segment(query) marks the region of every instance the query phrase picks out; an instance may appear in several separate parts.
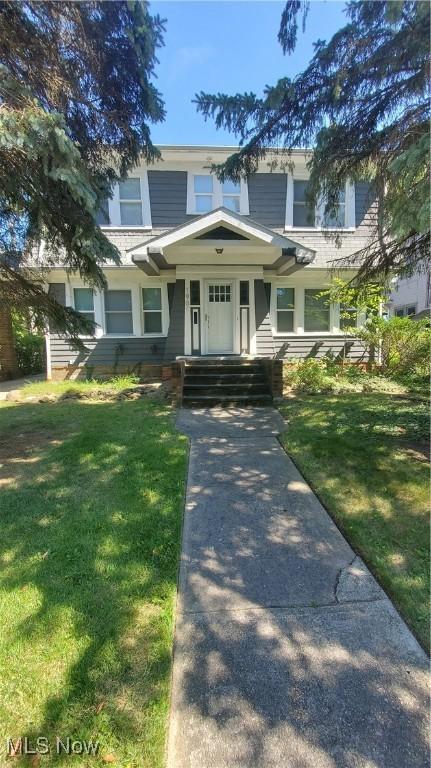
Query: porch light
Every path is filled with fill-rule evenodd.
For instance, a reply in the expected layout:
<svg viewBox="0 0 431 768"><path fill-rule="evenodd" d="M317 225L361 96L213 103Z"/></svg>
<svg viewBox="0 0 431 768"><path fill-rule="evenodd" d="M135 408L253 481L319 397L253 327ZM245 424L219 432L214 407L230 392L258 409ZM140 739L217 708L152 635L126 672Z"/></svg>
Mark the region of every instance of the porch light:
<svg viewBox="0 0 431 768"><path fill-rule="evenodd" d="M222 248L215 248L216 253L217 255L221 255L222 254L224 249Z"/></svg>

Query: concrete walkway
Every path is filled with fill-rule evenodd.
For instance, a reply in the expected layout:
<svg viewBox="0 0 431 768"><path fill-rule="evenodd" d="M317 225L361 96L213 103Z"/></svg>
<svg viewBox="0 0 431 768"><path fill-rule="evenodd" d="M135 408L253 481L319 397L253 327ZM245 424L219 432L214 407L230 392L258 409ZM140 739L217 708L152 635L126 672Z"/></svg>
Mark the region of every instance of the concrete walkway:
<svg viewBox="0 0 431 768"><path fill-rule="evenodd" d="M0 400L4 400L11 399L15 395L27 384L33 382L45 380L47 376L44 374L35 374L37 375L32 375L22 378L4 381L0 381Z"/></svg>
<svg viewBox="0 0 431 768"><path fill-rule="evenodd" d="M278 411L264 409L180 411L176 427L191 437L191 448L177 612L168 759L169 768L425 768L428 764L426 718L428 709L427 660L421 648L360 559L354 553L276 439L286 427Z"/></svg>

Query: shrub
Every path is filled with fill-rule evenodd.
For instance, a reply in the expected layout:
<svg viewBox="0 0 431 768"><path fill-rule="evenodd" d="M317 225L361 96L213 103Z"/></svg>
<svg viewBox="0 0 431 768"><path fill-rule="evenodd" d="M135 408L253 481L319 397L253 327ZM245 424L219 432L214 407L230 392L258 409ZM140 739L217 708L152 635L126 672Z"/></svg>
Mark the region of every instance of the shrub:
<svg viewBox="0 0 431 768"><path fill-rule="evenodd" d="M427 377L430 373L430 355L431 333L430 325L428 320L415 321L409 318L392 317L388 320L378 317L372 317L363 328L358 330L358 336L369 350L373 347L380 350L381 372L386 375L399 376L413 375L420 377Z"/></svg>
<svg viewBox="0 0 431 768"><path fill-rule="evenodd" d="M29 331L27 321L21 316L15 313L13 316L13 327L15 346L17 361L20 372L24 375L28 375L42 373L45 367L45 344L43 335L39 333Z"/></svg>
<svg viewBox="0 0 431 768"><path fill-rule="evenodd" d="M328 375L326 362L322 360L318 360L311 358L300 362L292 367L287 369L283 378L289 386L296 390L311 393L318 393L330 391L332 387L331 377Z"/></svg>

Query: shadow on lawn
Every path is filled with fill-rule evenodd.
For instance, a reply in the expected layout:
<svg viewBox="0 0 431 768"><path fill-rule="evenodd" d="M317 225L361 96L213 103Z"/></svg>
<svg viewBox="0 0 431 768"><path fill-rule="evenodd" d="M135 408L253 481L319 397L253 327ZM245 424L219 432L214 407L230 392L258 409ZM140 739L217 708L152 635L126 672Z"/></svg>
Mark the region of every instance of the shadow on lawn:
<svg viewBox="0 0 431 768"><path fill-rule="evenodd" d="M58 695L48 697L44 704L44 722L37 721L37 735L102 739L101 749L127 753L129 757L148 751L158 755L163 748L165 710L170 664L171 630L171 603L176 583L186 458L185 439L173 432L168 411L156 403L144 407L140 402L91 404L80 403L19 406L15 411L21 435L31 425L47 424L51 439L24 457L24 471L19 456L9 465L16 477L2 492L0 560L3 564L0 583L6 591L36 588L41 598L40 609L19 623L15 639L25 644L55 641L57 632L66 632L66 657L57 661L65 670L65 680ZM36 698L43 695L36 676L25 683ZM78 653L70 653L68 634L76 638ZM35 665L43 676L43 663L35 656ZM51 435L56 432L60 442L52 446Z"/></svg>

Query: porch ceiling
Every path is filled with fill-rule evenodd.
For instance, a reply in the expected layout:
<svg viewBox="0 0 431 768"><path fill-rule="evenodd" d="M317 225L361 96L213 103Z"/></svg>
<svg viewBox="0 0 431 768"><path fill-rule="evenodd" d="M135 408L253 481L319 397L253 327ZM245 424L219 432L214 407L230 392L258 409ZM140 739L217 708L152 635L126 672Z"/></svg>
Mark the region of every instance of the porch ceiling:
<svg viewBox="0 0 431 768"><path fill-rule="evenodd" d="M289 238L274 232L247 217L231 212L224 208L220 208L212 212L190 221L160 236L156 237L130 249L132 261L148 275L155 276L165 270L187 265L200 266L216 265L225 266L259 266L265 269L275 270L279 274L288 274L312 262L316 253ZM232 239L228 239L226 232L232 232ZM211 237L212 229L215 236ZM219 235L223 229L223 236Z"/></svg>

